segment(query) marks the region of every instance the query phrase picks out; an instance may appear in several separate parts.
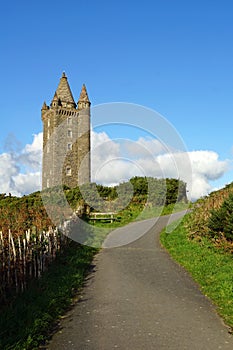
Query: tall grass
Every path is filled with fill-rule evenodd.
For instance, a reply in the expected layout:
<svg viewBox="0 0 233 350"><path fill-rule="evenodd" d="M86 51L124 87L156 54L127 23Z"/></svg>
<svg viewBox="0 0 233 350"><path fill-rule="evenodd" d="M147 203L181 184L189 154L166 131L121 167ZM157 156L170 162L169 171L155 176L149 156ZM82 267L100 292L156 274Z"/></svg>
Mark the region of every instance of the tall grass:
<svg viewBox="0 0 233 350"><path fill-rule="evenodd" d="M38 349L41 345L45 344L46 340L56 324L56 320L70 307L77 292L81 287L87 273L90 269L92 259L97 250L86 246L82 246L72 241L70 241L66 249L63 253L59 253L57 257L51 264L48 270L44 272L40 279L32 280L29 284L29 288L19 295L5 307L1 306L0 319L0 349L9 350Z"/></svg>

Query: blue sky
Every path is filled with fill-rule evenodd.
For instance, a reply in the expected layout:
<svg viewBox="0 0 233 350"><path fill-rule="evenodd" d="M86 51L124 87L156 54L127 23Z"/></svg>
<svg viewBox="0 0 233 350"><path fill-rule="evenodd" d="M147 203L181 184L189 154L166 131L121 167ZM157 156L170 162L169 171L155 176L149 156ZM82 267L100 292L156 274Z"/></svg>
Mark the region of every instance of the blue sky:
<svg viewBox="0 0 233 350"><path fill-rule="evenodd" d="M89 95L93 105L112 102L125 102L139 104L157 111L171 122L184 141L189 151L215 151L222 161L231 160L233 155L232 121L233 116L233 3L229 0L215 1L147 0L143 2L117 0L119 1L46 1L42 0L38 2L26 1L15 1L1 3L0 39L1 55L0 111L1 115L0 152L9 152L9 140L20 149L33 142L33 135L42 132L40 109L45 99L49 105L59 81L62 71L66 72L74 97L78 99L82 83L86 84ZM226 171L212 184L217 187L233 180L233 171ZM128 138L134 138L133 131Z"/></svg>

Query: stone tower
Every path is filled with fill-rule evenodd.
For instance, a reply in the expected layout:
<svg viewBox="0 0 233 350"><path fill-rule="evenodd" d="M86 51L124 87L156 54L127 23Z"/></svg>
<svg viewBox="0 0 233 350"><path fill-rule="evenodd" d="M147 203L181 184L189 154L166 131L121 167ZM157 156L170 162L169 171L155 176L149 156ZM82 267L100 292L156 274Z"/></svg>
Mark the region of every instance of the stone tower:
<svg viewBox="0 0 233 350"><path fill-rule="evenodd" d="M56 91L50 105L43 104L41 112L43 124L43 159L42 182L42 189L60 185L66 185L72 188L82 184L90 182L90 103L85 85L83 85L79 99L76 105L65 73L63 73Z"/></svg>

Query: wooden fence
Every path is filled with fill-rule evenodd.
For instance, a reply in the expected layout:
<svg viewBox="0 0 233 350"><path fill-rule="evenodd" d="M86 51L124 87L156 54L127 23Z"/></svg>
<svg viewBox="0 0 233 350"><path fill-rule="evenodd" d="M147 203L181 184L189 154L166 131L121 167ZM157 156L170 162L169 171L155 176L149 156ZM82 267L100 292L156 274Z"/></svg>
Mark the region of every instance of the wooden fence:
<svg viewBox="0 0 233 350"><path fill-rule="evenodd" d="M60 233L59 229L54 229L50 228L47 232L35 233L29 230L22 236L13 236L10 230L7 234L0 232L0 301L3 303L7 296L23 291L26 287L29 281L33 278L39 278L52 260L56 257L56 253L60 251L67 243L67 237Z"/></svg>

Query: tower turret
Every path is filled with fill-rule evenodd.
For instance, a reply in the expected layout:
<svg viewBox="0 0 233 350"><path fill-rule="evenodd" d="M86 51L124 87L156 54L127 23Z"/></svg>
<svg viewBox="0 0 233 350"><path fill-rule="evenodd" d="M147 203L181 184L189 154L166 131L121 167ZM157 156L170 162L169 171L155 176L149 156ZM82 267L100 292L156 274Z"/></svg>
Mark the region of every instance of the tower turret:
<svg viewBox="0 0 233 350"><path fill-rule="evenodd" d="M78 108L79 110L84 109L90 107L91 104L88 96L85 84L83 84L82 87L80 95L78 102Z"/></svg>
<svg viewBox="0 0 233 350"><path fill-rule="evenodd" d="M45 100L41 109L43 111L44 110L48 110L49 108L46 104Z"/></svg>
<svg viewBox="0 0 233 350"><path fill-rule="evenodd" d="M81 184L85 183L85 179L89 178L89 182L91 177L90 168L90 106L91 104L88 96L87 91L85 84L83 84L78 102L78 109L79 113L78 122L78 141L81 146L78 150L78 156L80 164L79 169L80 167L79 176L79 183Z"/></svg>
<svg viewBox="0 0 233 350"><path fill-rule="evenodd" d="M46 113L49 108L46 104L46 102L44 102L42 108L41 109L41 113L42 119L44 122L44 117Z"/></svg>
<svg viewBox="0 0 233 350"><path fill-rule="evenodd" d="M57 92L55 92L53 99L51 102L50 106L52 107L50 108L54 108L55 106L55 108L59 106L60 105L61 107L61 102L57 95Z"/></svg>

